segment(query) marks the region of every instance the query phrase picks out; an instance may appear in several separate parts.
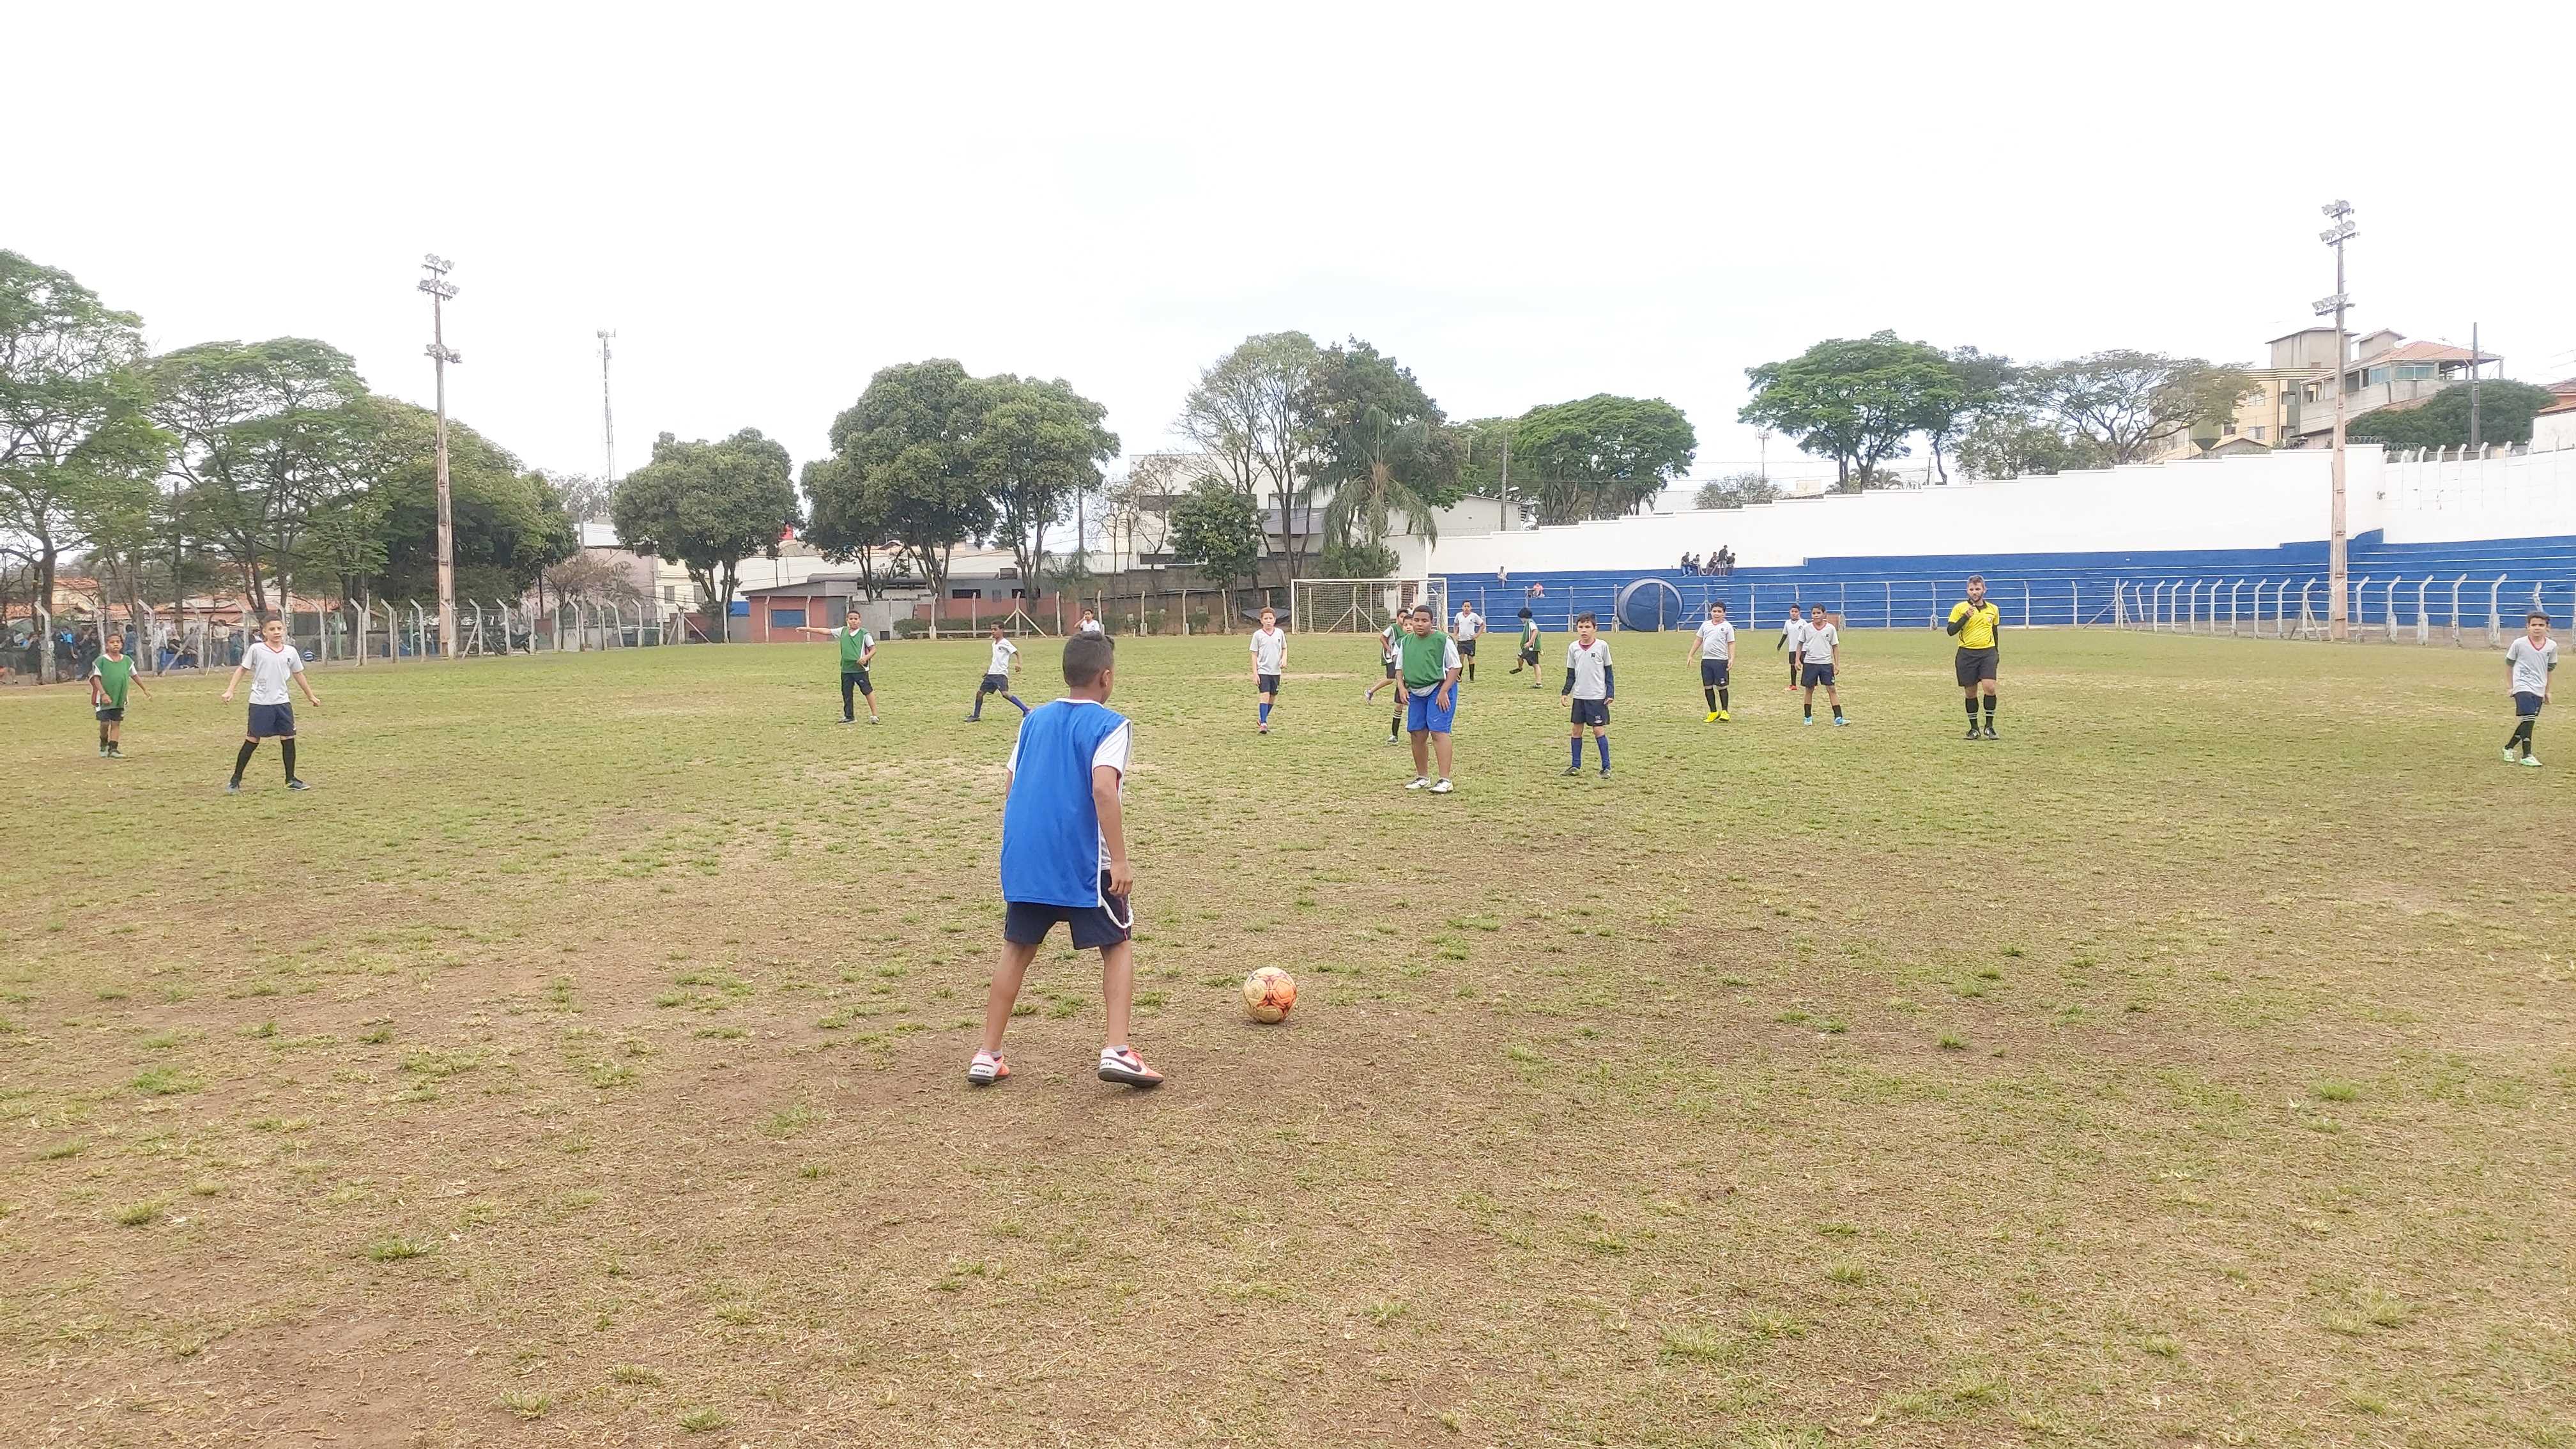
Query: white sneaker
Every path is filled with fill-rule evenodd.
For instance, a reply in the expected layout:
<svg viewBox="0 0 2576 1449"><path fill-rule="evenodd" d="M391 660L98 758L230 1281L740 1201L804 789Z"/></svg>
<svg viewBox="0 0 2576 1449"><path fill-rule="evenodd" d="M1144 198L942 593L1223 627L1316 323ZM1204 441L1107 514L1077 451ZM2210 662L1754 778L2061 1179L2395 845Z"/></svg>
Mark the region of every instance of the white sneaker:
<svg viewBox="0 0 2576 1449"><path fill-rule="evenodd" d="M1444 794L1453 792L1453 786L1450 780L1444 777L1432 784L1429 788L1431 793Z"/></svg>
<svg viewBox="0 0 2576 1449"><path fill-rule="evenodd" d="M2501 752L2502 758L2507 764L2518 763L2518 756L2513 746L2507 746Z"/></svg>
<svg viewBox="0 0 2576 1449"><path fill-rule="evenodd" d="M1407 791L1425 789L1432 783L1425 777L1417 776L1404 787Z"/></svg>
<svg viewBox="0 0 2576 1449"><path fill-rule="evenodd" d="M2541 763L2535 756L2525 755L2518 762L2521 766L2535 768L2540 767Z"/></svg>

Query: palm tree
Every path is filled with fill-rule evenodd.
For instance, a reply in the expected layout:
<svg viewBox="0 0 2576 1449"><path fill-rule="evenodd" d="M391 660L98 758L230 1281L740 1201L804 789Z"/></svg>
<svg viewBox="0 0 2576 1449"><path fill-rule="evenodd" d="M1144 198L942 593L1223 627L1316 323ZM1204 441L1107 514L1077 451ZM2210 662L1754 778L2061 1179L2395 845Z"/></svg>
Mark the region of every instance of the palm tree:
<svg viewBox="0 0 2576 1449"><path fill-rule="evenodd" d="M1352 462L1359 464L1340 482L1326 511L1326 533L1346 547L1376 548L1382 544L1392 517L1402 515L1409 528L1437 541L1436 506L1424 493L1398 475L1399 467L1422 456L1431 441L1428 422L1418 419L1395 425L1379 406L1367 406L1351 430Z"/></svg>

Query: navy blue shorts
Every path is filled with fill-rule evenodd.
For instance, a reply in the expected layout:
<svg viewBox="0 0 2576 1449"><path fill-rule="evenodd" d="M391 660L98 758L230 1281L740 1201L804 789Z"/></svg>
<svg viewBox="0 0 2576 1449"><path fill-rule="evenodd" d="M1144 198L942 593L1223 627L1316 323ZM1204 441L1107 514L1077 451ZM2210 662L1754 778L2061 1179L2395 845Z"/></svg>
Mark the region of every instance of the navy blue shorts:
<svg viewBox="0 0 2576 1449"><path fill-rule="evenodd" d="M1276 674L1263 674L1258 676L1258 693L1277 695L1280 691L1281 676Z"/></svg>
<svg viewBox="0 0 2576 1449"><path fill-rule="evenodd" d="M125 710L120 706L97 706L94 711L97 720L101 722L121 722Z"/></svg>
<svg viewBox="0 0 2576 1449"><path fill-rule="evenodd" d="M1457 639L1456 643L1462 657L1471 657L1475 655L1477 639L1471 637Z"/></svg>
<svg viewBox="0 0 2576 1449"><path fill-rule="evenodd" d="M291 704L251 704L248 708L247 737L253 739L280 737L291 738L297 733Z"/></svg>
<svg viewBox="0 0 2576 1449"><path fill-rule="evenodd" d="M1603 700L1573 699L1571 703L1571 723L1577 726L1607 727L1609 721L1609 701Z"/></svg>
<svg viewBox="0 0 2576 1449"><path fill-rule="evenodd" d="M1124 899L1110 897L1115 908L1099 906L1076 907L1033 902L1006 902L1004 933L1006 941L1024 946L1041 944L1056 923L1068 924L1072 945L1078 950L1103 948L1129 939L1130 927L1120 922L1133 919L1126 913Z"/></svg>
<svg viewBox="0 0 2576 1449"><path fill-rule="evenodd" d="M1722 659L1715 659L1703 657L1700 661L1700 671L1703 687L1727 687L1729 683L1729 661Z"/></svg>
<svg viewBox="0 0 2576 1449"><path fill-rule="evenodd" d="M2535 693L2516 691L2513 696L2518 717L2535 717L2541 712L2545 697Z"/></svg>
<svg viewBox="0 0 2576 1449"><path fill-rule="evenodd" d="M1008 693L1010 686L1009 676L1003 674L987 674L982 677L979 693Z"/></svg>
<svg viewBox="0 0 2576 1449"><path fill-rule="evenodd" d="M1804 687L1811 689L1821 685L1831 688L1835 683L1835 666L1830 663L1805 662L1802 679Z"/></svg>

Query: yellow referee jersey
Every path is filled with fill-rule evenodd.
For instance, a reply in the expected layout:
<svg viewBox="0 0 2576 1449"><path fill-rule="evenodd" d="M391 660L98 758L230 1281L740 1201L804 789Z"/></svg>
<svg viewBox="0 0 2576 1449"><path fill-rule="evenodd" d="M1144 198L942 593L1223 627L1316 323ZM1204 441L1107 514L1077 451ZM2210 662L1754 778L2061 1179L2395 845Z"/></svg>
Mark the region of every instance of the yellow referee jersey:
<svg viewBox="0 0 2576 1449"><path fill-rule="evenodd" d="M1949 620L1956 628L1958 647L1966 649L1981 649L1995 647L2001 612L1991 600L1981 605L1973 605L1962 599L1950 612Z"/></svg>

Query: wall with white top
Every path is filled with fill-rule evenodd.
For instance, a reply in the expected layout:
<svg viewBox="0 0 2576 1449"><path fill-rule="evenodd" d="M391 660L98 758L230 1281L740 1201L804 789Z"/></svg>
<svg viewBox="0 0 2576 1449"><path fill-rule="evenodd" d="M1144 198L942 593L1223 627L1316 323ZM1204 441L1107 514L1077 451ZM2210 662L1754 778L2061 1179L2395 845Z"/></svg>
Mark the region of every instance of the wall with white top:
<svg viewBox="0 0 2576 1449"><path fill-rule="evenodd" d="M1794 568L1811 559L1980 554L2114 553L2269 548L2322 541L2328 534L2331 454L2299 449L2253 456L2128 466L2043 477L1786 501L1736 510L1689 510L1482 536L1443 537L1430 551L1429 570L1452 574L1672 567L1679 555L1733 548L1739 569ZM2456 461L2389 459L2377 445L2356 445L2347 451L2347 533L2381 530L2391 544L2576 535L2576 450Z"/></svg>

